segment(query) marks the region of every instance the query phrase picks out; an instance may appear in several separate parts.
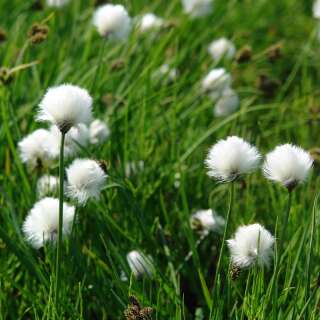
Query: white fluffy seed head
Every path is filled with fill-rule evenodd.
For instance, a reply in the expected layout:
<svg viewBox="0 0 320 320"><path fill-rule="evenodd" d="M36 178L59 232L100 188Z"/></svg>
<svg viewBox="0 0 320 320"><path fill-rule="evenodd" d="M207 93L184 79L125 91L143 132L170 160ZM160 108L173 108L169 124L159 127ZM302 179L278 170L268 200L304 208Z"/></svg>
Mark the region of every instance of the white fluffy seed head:
<svg viewBox="0 0 320 320"><path fill-rule="evenodd" d="M210 232L221 232L222 229L225 223L225 220L214 211L212 209L208 209L206 210L200 210L196 212L191 216L190 221L191 227L202 235L206 235Z"/></svg>
<svg viewBox="0 0 320 320"><path fill-rule="evenodd" d="M98 119L95 119L90 125L89 129L90 133L90 142L93 144L101 144L105 142L110 135L110 131L106 123Z"/></svg>
<svg viewBox="0 0 320 320"><path fill-rule="evenodd" d="M313 17L317 19L319 19L320 17L320 0L315 0L313 6Z"/></svg>
<svg viewBox="0 0 320 320"><path fill-rule="evenodd" d="M64 84L59 86L50 88L47 91L39 105L40 109L37 118L40 121L48 121L58 126L62 132L66 132L73 126L75 126L81 123L87 124L91 122L92 99L87 90L80 88L80 87L68 84Z"/></svg>
<svg viewBox="0 0 320 320"><path fill-rule="evenodd" d="M59 200L55 198L50 198L48 197L43 199L36 203L29 213L25 220L22 228L25 235L26 239L34 248L38 249L42 247L46 242L50 242L54 243L57 238L59 219ZM63 235L66 235L70 233L74 217L75 208L65 203L63 205Z"/></svg>
<svg viewBox="0 0 320 320"><path fill-rule="evenodd" d="M164 20L153 13L147 13L140 18L138 24L138 28L140 32L147 32L151 30L155 30L161 28L164 24Z"/></svg>
<svg viewBox="0 0 320 320"><path fill-rule="evenodd" d="M273 181L278 182L289 189L294 188L298 184L303 183L306 179L312 167L313 160L309 153L305 151L301 148L297 146L290 144L285 144L283 145L277 146L274 150L267 154L263 166L263 172L266 178Z"/></svg>
<svg viewBox="0 0 320 320"><path fill-rule="evenodd" d="M231 136L227 138L219 141L214 145L210 149L207 157L205 163L208 169L208 175L218 180L225 182L231 182L239 176L250 172L257 168L260 162L261 156L256 148L237 136Z"/></svg>
<svg viewBox="0 0 320 320"><path fill-rule="evenodd" d="M142 252L134 250L134 251L129 252L127 255L127 261L132 272L136 278L140 278L144 276L147 276L151 278L154 274L155 273L155 269L153 263L152 258L143 254Z"/></svg>
<svg viewBox="0 0 320 320"><path fill-rule="evenodd" d="M214 108L214 113L215 117L222 117L227 116L231 114L236 111L239 107L240 101L238 94L232 89L228 88L224 90L222 94L217 101Z"/></svg>
<svg viewBox="0 0 320 320"><path fill-rule="evenodd" d="M44 169L48 168L52 165L53 159L52 155L50 151L52 141L52 137L49 131L44 129L38 129L21 140L18 144L20 155L22 162L26 163L30 170L39 169Z"/></svg>
<svg viewBox="0 0 320 320"><path fill-rule="evenodd" d="M213 0L182 0L182 3L185 13L189 15L194 18L204 16L211 14L213 7Z"/></svg>
<svg viewBox="0 0 320 320"><path fill-rule="evenodd" d="M89 130L87 126L83 124L78 125L73 127L67 132L65 136L64 149L64 154L66 158L74 157L80 150L88 145L90 136ZM55 159L58 159L60 151L61 139L61 133L59 129L55 126L50 126L50 132L52 136L52 143L50 147L50 151L52 155Z"/></svg>
<svg viewBox="0 0 320 320"><path fill-rule="evenodd" d="M215 61L218 61L223 58L230 60L235 56L236 50L236 49L233 43L229 40L223 37L223 38L218 39L210 43L208 50L209 53Z"/></svg>
<svg viewBox="0 0 320 320"><path fill-rule="evenodd" d="M97 161L88 159L75 159L71 164L66 170L67 180L67 195L74 199L78 201L80 205L84 205L89 198L99 199L100 193L105 184L107 176L106 174Z"/></svg>
<svg viewBox="0 0 320 320"><path fill-rule="evenodd" d="M132 28L132 24L131 19L126 9L121 5L106 4L100 7L95 11L93 19L93 23L97 29L100 35L106 38L113 40L126 40Z"/></svg>
<svg viewBox="0 0 320 320"><path fill-rule="evenodd" d="M212 69L205 77L202 81L202 89L204 92L215 93L221 94L226 88L230 87L231 83L231 78L230 74L226 72L227 71L223 68L215 68L217 69Z"/></svg>
<svg viewBox="0 0 320 320"><path fill-rule="evenodd" d="M227 240L227 244L229 248L231 257L231 261L233 265L241 269L250 267L256 264L263 266L269 266L273 255L273 250L274 238L269 231L259 224L250 224L252 225L242 226L238 228L233 239Z"/></svg>
<svg viewBox="0 0 320 320"><path fill-rule="evenodd" d="M59 187L59 178L54 176L48 175L44 175L38 180L37 185L37 192L38 198L42 198L49 195L57 195Z"/></svg>
<svg viewBox="0 0 320 320"><path fill-rule="evenodd" d="M49 7L56 7L58 8L63 6L69 3L70 0L47 0L46 2Z"/></svg>

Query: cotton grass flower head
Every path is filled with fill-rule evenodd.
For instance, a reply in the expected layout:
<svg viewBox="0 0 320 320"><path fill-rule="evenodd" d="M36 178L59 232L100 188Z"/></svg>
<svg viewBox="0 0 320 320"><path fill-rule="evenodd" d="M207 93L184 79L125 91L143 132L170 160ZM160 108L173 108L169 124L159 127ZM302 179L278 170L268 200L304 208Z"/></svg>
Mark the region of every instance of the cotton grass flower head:
<svg viewBox="0 0 320 320"><path fill-rule="evenodd" d="M47 0L46 2L49 7L54 7L58 8L62 7L70 2L70 0Z"/></svg>
<svg viewBox="0 0 320 320"><path fill-rule="evenodd" d="M199 17L205 16L211 14L213 7L213 0L182 0L182 3L185 13L189 15L194 18Z"/></svg>
<svg viewBox="0 0 320 320"><path fill-rule="evenodd" d="M50 150L51 148L52 137L50 131L43 129L38 129L21 140L18 144L20 155L22 162L26 163L30 170L39 169L45 169L50 167L53 162L53 158Z"/></svg>
<svg viewBox="0 0 320 320"><path fill-rule="evenodd" d="M262 266L264 265L268 267L273 256L273 252L274 238L269 231L259 224L252 224L250 225L242 226L238 228L233 239L227 240L227 244L229 248L231 257L231 261L233 265L241 269L250 267L256 264Z"/></svg>
<svg viewBox="0 0 320 320"><path fill-rule="evenodd" d="M37 185L37 194L39 198L42 198L48 195L55 195L58 193L59 185L59 178L55 176L48 175L44 175L38 180Z"/></svg>
<svg viewBox="0 0 320 320"><path fill-rule="evenodd" d="M319 19L320 17L320 0L315 0L313 6L313 17L317 19Z"/></svg>
<svg viewBox="0 0 320 320"><path fill-rule="evenodd" d="M212 69L204 78L202 81L202 90L205 92L213 93L217 93L219 94L223 92L226 88L230 87L231 83L231 78L230 74L226 72L227 71L223 68L215 68L217 69Z"/></svg>
<svg viewBox="0 0 320 320"><path fill-rule="evenodd" d="M110 135L110 131L106 123L98 119L95 119L95 120L91 122L89 129L90 133L90 142L93 144L101 144L105 142Z"/></svg>
<svg viewBox="0 0 320 320"><path fill-rule="evenodd" d="M261 156L256 148L237 136L231 136L217 142L217 143L210 148L205 163L208 169L208 175L223 182L229 182L234 180L241 175L251 172L259 166Z"/></svg>
<svg viewBox="0 0 320 320"><path fill-rule="evenodd" d="M312 167L313 160L310 154L301 148L297 146L290 144L285 144L283 145L277 146L274 150L267 154L263 166L263 172L266 178L272 181L278 182L284 186L290 191L299 184L305 181Z"/></svg>
<svg viewBox="0 0 320 320"><path fill-rule="evenodd" d="M236 111L239 107L240 101L238 94L232 89L228 88L224 90L222 94L218 99L215 105L214 110L214 116L217 117L222 117L227 116L231 114Z"/></svg>
<svg viewBox="0 0 320 320"><path fill-rule="evenodd" d="M66 158L72 157L79 153L81 149L86 147L89 144L90 134L88 127L84 124L80 124L70 128L70 130L66 133L65 137L64 146L64 154ZM57 127L53 125L49 129L52 136L52 142L50 146L50 151L53 156L56 160L59 156L61 141L61 132Z"/></svg>
<svg viewBox="0 0 320 320"><path fill-rule="evenodd" d="M40 121L48 121L58 126L61 132L65 133L72 127L82 123L89 124L91 120L92 103L92 99L87 90L81 88L77 86L69 84L65 84L50 88L49 88L40 103L40 107L37 119Z"/></svg>
<svg viewBox="0 0 320 320"><path fill-rule="evenodd" d="M212 209L209 209L205 210L200 210L196 212L191 216L190 220L191 228L197 231L202 235L206 235L210 232L215 232L220 233L225 223L225 220L214 211Z"/></svg>
<svg viewBox="0 0 320 320"><path fill-rule="evenodd" d="M84 205L89 198L99 199L100 193L106 182L107 176L102 167L97 161L88 159L75 159L71 164L66 170L67 178L67 195L73 199L77 200L80 205Z"/></svg>
<svg viewBox="0 0 320 320"><path fill-rule="evenodd" d="M57 238L58 233L59 217L59 200L55 198L46 197L39 201L34 206L30 211L23 224L22 228L25 235L26 239L34 248L38 249L44 246L45 242L50 242L55 243ZM62 226L63 224L62 235L67 235L71 232L72 225L74 218L75 208L65 203L63 205L63 219Z"/></svg>
<svg viewBox="0 0 320 320"><path fill-rule="evenodd" d="M127 255L127 261L132 272L137 279L141 278L145 276L147 276L151 279L155 272L155 270L151 256L146 256L146 255L139 251L134 250L134 251L129 252Z"/></svg>
<svg viewBox="0 0 320 320"><path fill-rule="evenodd" d="M132 22L130 17L126 9L121 5L106 4L100 7L95 11L93 19L93 23L97 29L100 35L106 38L113 40L126 40L132 28Z"/></svg>
<svg viewBox="0 0 320 320"><path fill-rule="evenodd" d="M153 30L160 29L164 24L164 20L153 13L146 13L139 19L138 26L139 31L143 33L146 32Z"/></svg>
<svg viewBox="0 0 320 320"><path fill-rule="evenodd" d="M210 43L208 50L209 54L212 56L213 60L218 61L222 59L223 58L230 60L235 56L236 50L236 49L233 43L229 40L223 37L221 38L216 40Z"/></svg>

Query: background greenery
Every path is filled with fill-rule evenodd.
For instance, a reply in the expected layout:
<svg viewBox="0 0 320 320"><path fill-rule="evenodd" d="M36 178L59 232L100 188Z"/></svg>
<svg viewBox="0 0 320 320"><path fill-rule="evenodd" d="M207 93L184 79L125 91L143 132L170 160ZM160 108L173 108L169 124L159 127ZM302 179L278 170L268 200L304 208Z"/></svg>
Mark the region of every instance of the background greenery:
<svg viewBox="0 0 320 320"><path fill-rule="evenodd" d="M212 233L195 249L198 236L190 229L189 216L197 209L213 208L224 217L227 210L228 194L227 185L216 183L208 178L203 163L208 147L219 139L231 134L240 136L256 144L263 154L280 143L291 142L312 150L315 156L319 155L319 74L320 66L317 24L311 13L312 1L290 0L272 1L268 0L216 1L214 12L208 17L192 20L185 16L179 0L149 1L145 0L123 1L132 17L151 11L171 21L173 26L154 35L133 33L127 43L120 45L103 41L92 27L93 0L73 1L62 10L35 9L29 0L1 0L0 5L0 26L7 32L7 39L0 44L0 66L11 68L36 61L38 64L15 73L11 82L0 86L0 319L53 319L54 313L50 293L53 249L49 247L39 251L32 250L25 242L21 232L22 222L37 199L35 189L38 173L29 174L19 159L17 144L21 138L40 126L34 119L38 104L48 86L69 82L87 88L94 98L94 116L107 120L112 132L110 139L101 147L92 146L81 155L108 161L110 178L100 202L90 201L86 207L77 209L78 221L74 233L64 245L62 272L62 319L122 319L130 294L134 294L143 305L154 307L153 319L320 319L319 268L319 213L315 199L319 183L317 162L308 182L295 191L278 281L278 293L270 292L272 269L244 271L234 283L228 277L228 255L223 262L220 292L212 294L213 279L221 237ZM213 103L199 92L199 81L214 65L207 51L208 42L222 36L230 37L239 49L246 45L252 47L252 59L239 65L236 61L219 63L233 75L233 86L241 97L241 110L226 118L213 118ZM282 217L287 197L286 191L265 180L259 171L236 185L235 204L229 237L240 224L258 222L274 233L277 217ZM125 254L134 249L139 249L152 256L157 270L155 279L136 280L130 273ZM178 80L170 84L152 79L151 74L165 62L179 70ZM46 22L50 29L46 41L32 46L26 35L34 22ZM125 167L128 162L144 160L144 169L129 177L125 178ZM272 62L268 57L267 48L281 42L281 57ZM276 88L274 93L258 84L259 75L266 75ZM311 233L313 212L317 218L315 232ZM99 64L101 68L96 84L91 88ZM184 264L184 258L192 250L193 258ZM121 281L122 272L127 273L128 281ZM310 277L311 288L309 292L306 280ZM312 235L314 240L312 251L310 246ZM181 185L175 187L177 178ZM51 173L58 174L57 167Z"/></svg>

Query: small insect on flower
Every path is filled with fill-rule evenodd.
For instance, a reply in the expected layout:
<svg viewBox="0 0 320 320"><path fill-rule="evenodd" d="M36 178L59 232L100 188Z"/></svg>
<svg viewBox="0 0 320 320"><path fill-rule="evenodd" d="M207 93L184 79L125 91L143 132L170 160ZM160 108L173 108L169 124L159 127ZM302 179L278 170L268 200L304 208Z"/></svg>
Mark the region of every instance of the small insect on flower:
<svg viewBox="0 0 320 320"><path fill-rule="evenodd" d="M47 130L43 129L38 129L21 140L18 144L20 155L22 162L26 163L30 170L40 169L44 169L48 168L52 165L53 161L52 155L50 151L50 146L52 141L52 137L51 133Z"/></svg>
<svg viewBox="0 0 320 320"><path fill-rule="evenodd" d="M39 198L42 198L49 195L55 195L58 193L59 185L59 178L54 176L48 175L44 175L38 180L37 185L37 193Z"/></svg>
<svg viewBox="0 0 320 320"><path fill-rule="evenodd" d="M202 81L202 89L203 91L208 93L213 94L216 96L220 96L220 95L226 88L230 87L231 83L231 78L230 74L226 72L227 71L223 68L218 68L210 71L205 77Z"/></svg>
<svg viewBox="0 0 320 320"><path fill-rule="evenodd" d="M48 242L55 243L57 236L58 232L59 216L59 199L47 197L37 202L34 206L30 211L23 224L22 228L25 235L26 239L34 248L38 249L44 246L45 243ZM74 217L75 208L65 203L63 205L63 230L62 228L63 235L68 235L71 230Z"/></svg>
<svg viewBox="0 0 320 320"><path fill-rule="evenodd" d="M72 157L76 155L80 150L86 147L89 143L90 134L88 127L84 124L80 124L73 127L69 130L65 136L64 149L64 153L66 158ZM53 139L52 143L50 146L50 151L53 156L56 160L59 156L61 140L61 131L54 125L50 127L50 131L52 135Z"/></svg>
<svg viewBox="0 0 320 320"><path fill-rule="evenodd" d="M227 240L227 244L229 248L230 252L232 265L241 269L250 267L256 264L262 266L264 265L268 267L270 264L271 259L273 255L273 250L274 238L269 231L259 224L252 224L250 225L242 226L238 228L233 239Z"/></svg>
<svg viewBox="0 0 320 320"><path fill-rule="evenodd" d="M147 276L150 278L152 278L155 272L155 269L153 263L152 258L149 256L144 255L141 251L132 251L127 254L127 261L132 272L136 278L142 278L143 276Z"/></svg>
<svg viewBox="0 0 320 320"><path fill-rule="evenodd" d="M132 22L130 17L126 9L121 5L106 4L96 9L93 19L93 23L99 33L102 37L107 38L113 40L125 40L127 39L132 28Z"/></svg>
<svg viewBox="0 0 320 320"><path fill-rule="evenodd" d="M70 0L48 0L46 1L48 6L50 7L54 7L59 8L69 3Z"/></svg>
<svg viewBox="0 0 320 320"><path fill-rule="evenodd" d="M234 180L243 174L249 173L258 167L261 157L257 149L241 138L235 136L231 136L219 141L214 145L210 149L207 157L205 163L208 169L208 175L223 182L229 182Z"/></svg>
<svg viewBox="0 0 320 320"><path fill-rule="evenodd" d="M92 103L92 99L87 90L81 88L70 84L64 84L59 86L49 88L40 103L38 115L37 117L38 121L48 121L58 126L58 127L62 133L67 133L71 127L75 126L81 123L89 124L91 120Z"/></svg>
<svg viewBox="0 0 320 320"><path fill-rule="evenodd" d="M90 135L90 142L93 144L101 144L105 142L110 135L110 131L106 123L98 119L95 119L95 120L91 122L89 129Z"/></svg>
<svg viewBox="0 0 320 320"><path fill-rule="evenodd" d="M273 181L278 182L284 186L290 191L294 188L299 184L305 181L312 167L313 161L312 157L308 152L297 146L290 144L286 144L277 146L274 150L267 154L263 167L263 172L266 178Z"/></svg>
<svg viewBox="0 0 320 320"><path fill-rule="evenodd" d="M182 0L182 3L185 13L190 15L193 18L205 16L211 14L213 7L213 0Z"/></svg>
<svg viewBox="0 0 320 320"><path fill-rule="evenodd" d="M232 89L230 88L226 88L228 89L225 89L220 97L216 103L214 109L214 113L215 117L222 117L227 116L231 114L236 111L239 107L240 102L238 94Z"/></svg>
<svg viewBox="0 0 320 320"><path fill-rule="evenodd" d="M190 219L191 228L195 230L201 234L202 235L206 235L210 233L208 232L221 232L222 229L225 223L225 220L214 211L212 209L208 209L206 210L200 210L193 214Z"/></svg>
<svg viewBox="0 0 320 320"><path fill-rule="evenodd" d="M233 43L229 40L223 37L223 38L218 39L210 43L208 50L209 53L212 57L214 61L218 61L222 59L223 58L230 60L235 56L236 50L236 49Z"/></svg>
<svg viewBox="0 0 320 320"><path fill-rule="evenodd" d="M103 169L97 161L88 159L75 159L71 164L66 170L67 178L67 195L74 199L78 201L80 205L84 205L89 198L99 199L100 193L105 184L107 177L107 175Z"/></svg>
<svg viewBox="0 0 320 320"><path fill-rule="evenodd" d="M148 31L160 29L163 25L164 27L164 20L153 13L147 13L140 18L138 22L138 29L141 33L148 32Z"/></svg>

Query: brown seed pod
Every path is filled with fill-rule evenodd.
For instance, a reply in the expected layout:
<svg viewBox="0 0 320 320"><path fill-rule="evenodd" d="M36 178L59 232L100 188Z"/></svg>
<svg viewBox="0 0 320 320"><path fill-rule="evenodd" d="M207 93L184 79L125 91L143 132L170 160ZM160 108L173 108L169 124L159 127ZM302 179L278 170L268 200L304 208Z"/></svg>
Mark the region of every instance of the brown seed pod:
<svg viewBox="0 0 320 320"><path fill-rule="evenodd" d="M0 43L5 41L7 38L7 34L4 29L0 28Z"/></svg>
<svg viewBox="0 0 320 320"><path fill-rule="evenodd" d="M246 45L243 47L237 52L236 57L235 59L237 63L244 63L250 61L252 57L252 48L250 46Z"/></svg>
<svg viewBox="0 0 320 320"><path fill-rule="evenodd" d="M32 44L38 44L46 40L47 37L49 32L49 28L48 26L44 24L34 23L31 27L28 33L28 37L30 40Z"/></svg>
<svg viewBox="0 0 320 320"><path fill-rule="evenodd" d="M232 266L230 272L231 279L234 281L236 281L239 277L241 272L241 268L239 266L233 265Z"/></svg>

